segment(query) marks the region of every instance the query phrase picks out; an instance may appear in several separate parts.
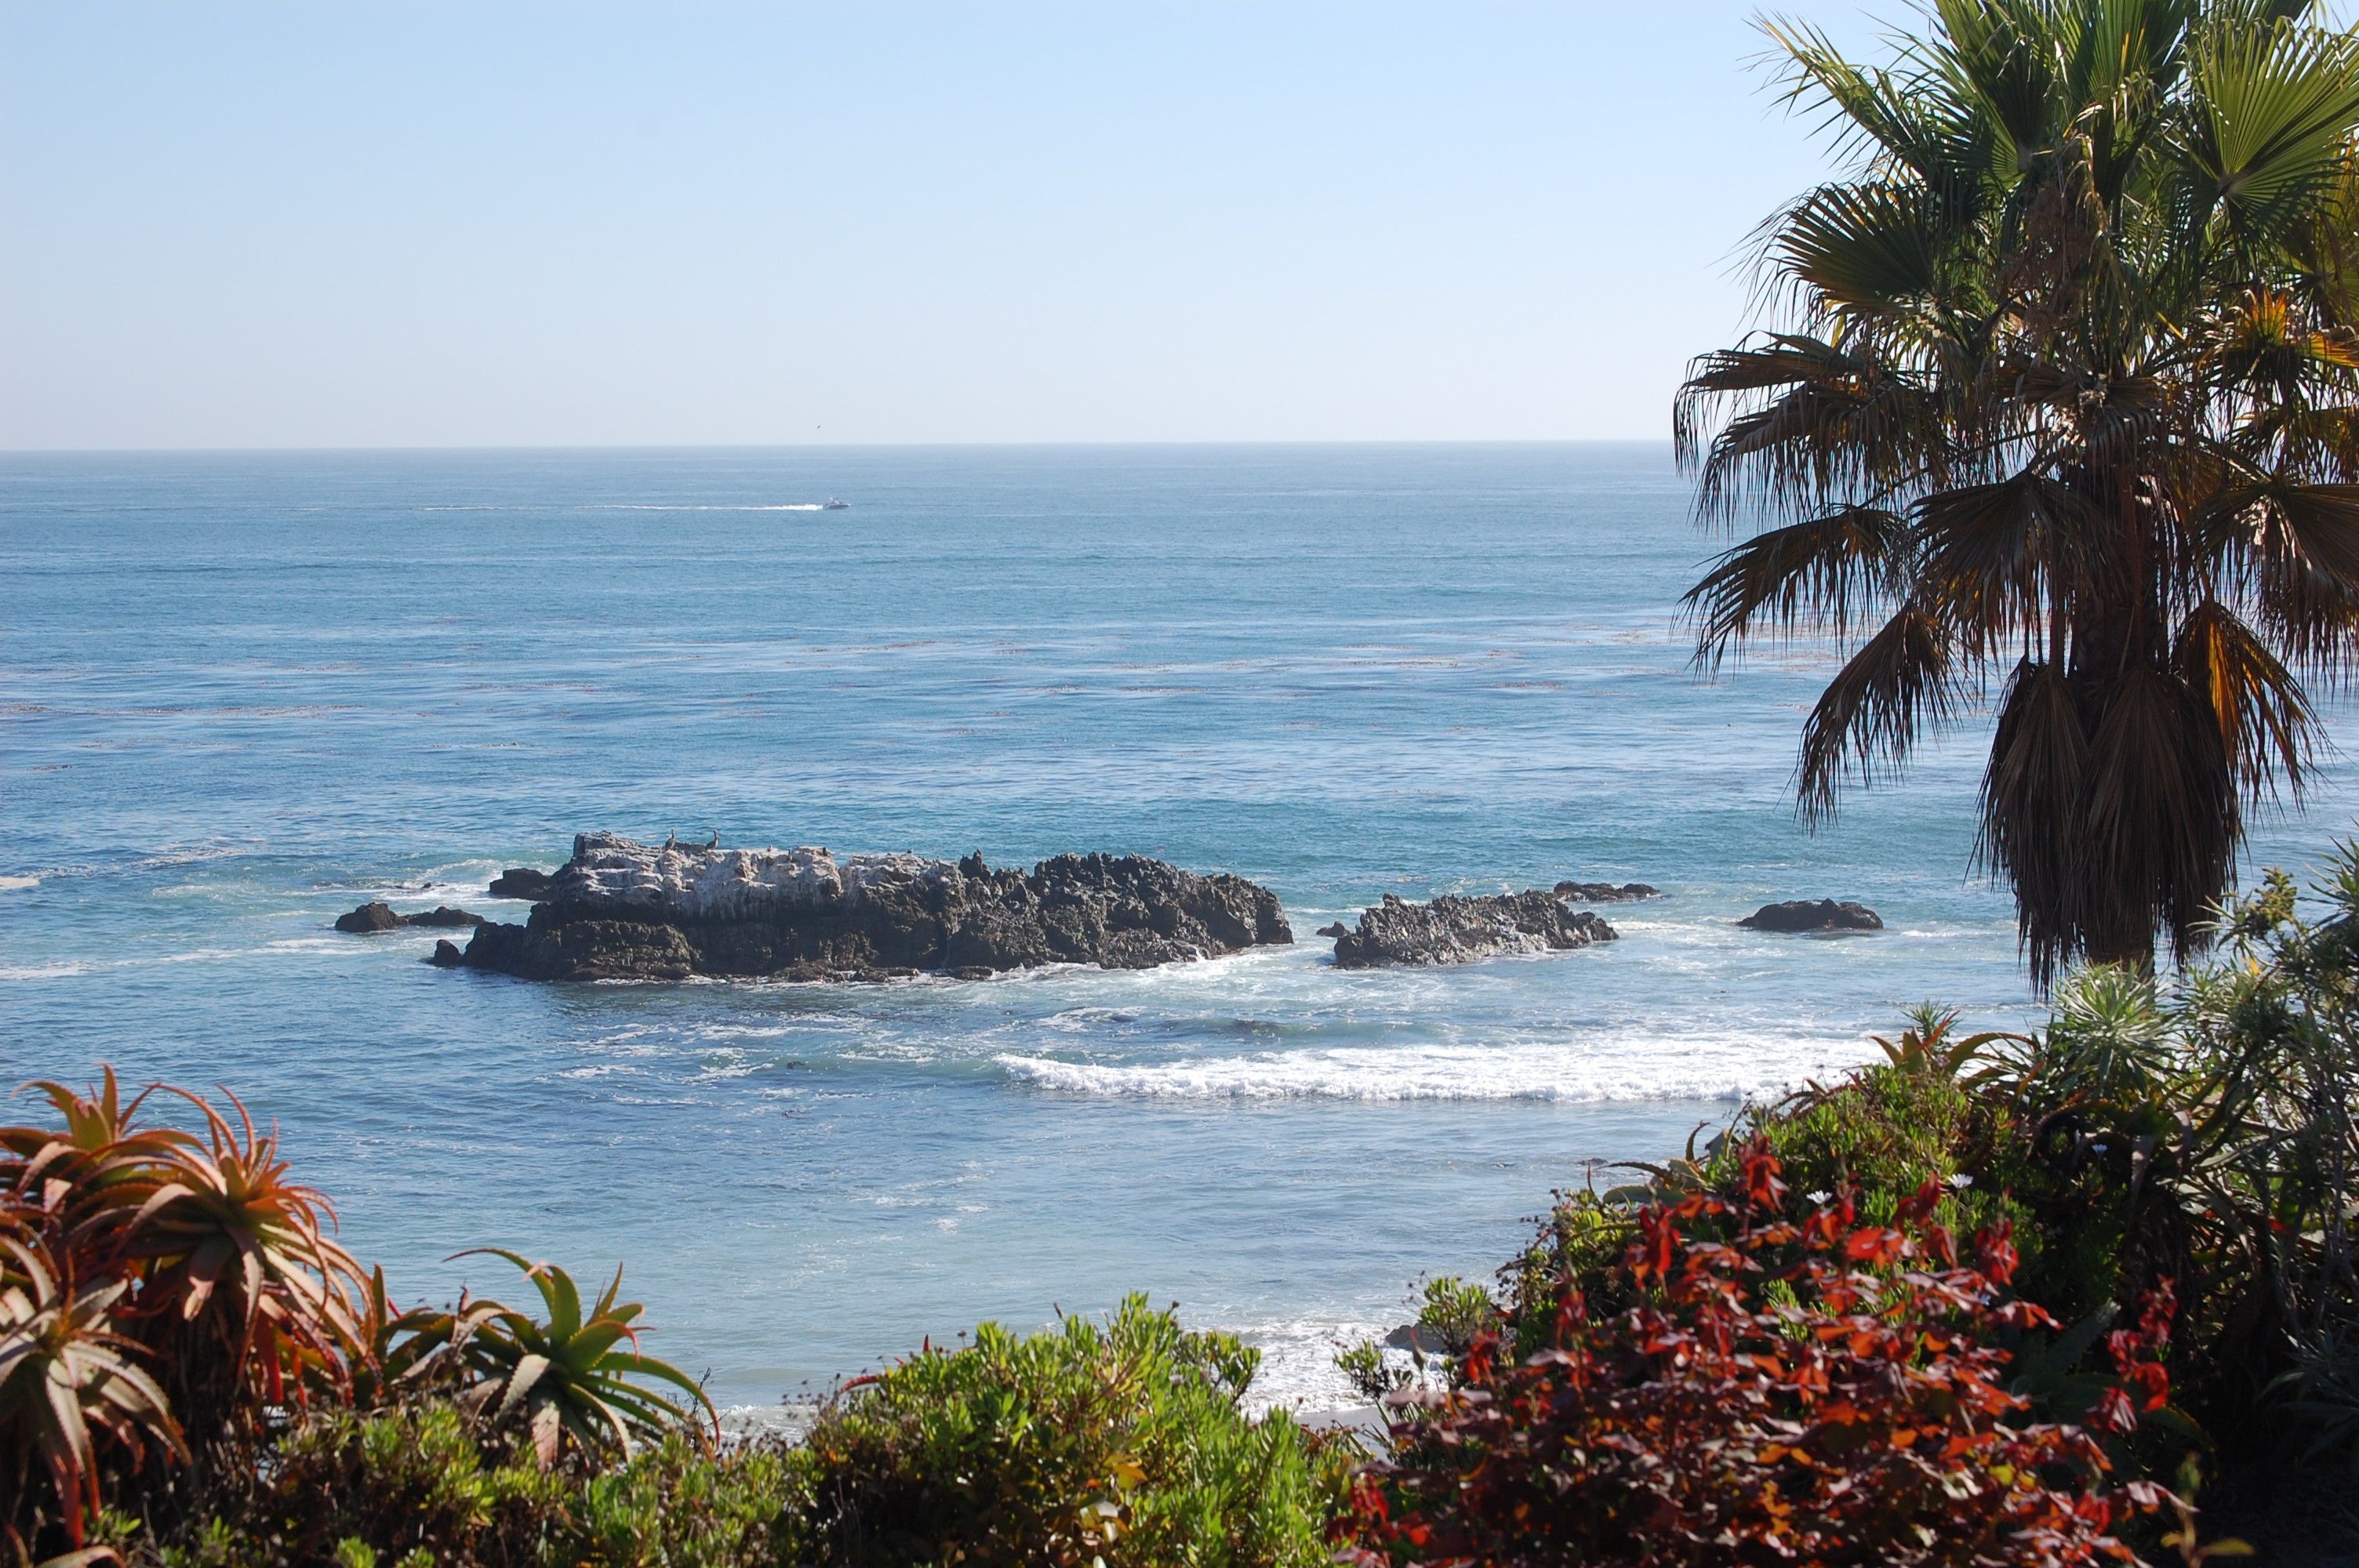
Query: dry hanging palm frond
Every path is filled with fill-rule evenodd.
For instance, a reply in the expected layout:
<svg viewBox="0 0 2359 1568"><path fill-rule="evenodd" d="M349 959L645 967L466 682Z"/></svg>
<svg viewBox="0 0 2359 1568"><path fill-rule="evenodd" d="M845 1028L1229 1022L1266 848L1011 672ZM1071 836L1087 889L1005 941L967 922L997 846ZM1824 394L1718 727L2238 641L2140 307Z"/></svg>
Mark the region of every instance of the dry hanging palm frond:
<svg viewBox="0 0 2359 1568"><path fill-rule="evenodd" d="M2048 986L2070 954L2080 917L2082 838L2075 811L2056 809L2055 802L2080 802L2089 768L2089 742L2077 701L2064 675L2051 665L2025 661L2017 667L2003 699L1990 760L1981 788L1982 833L1977 849L1977 860L1995 875L2010 878L2017 890L2019 937L2037 985Z"/></svg>
<svg viewBox="0 0 2359 1568"><path fill-rule="evenodd" d="M2274 795L2280 779L2298 804L2305 787L2320 730L2312 707L2294 678L2246 625L2224 606L2209 600L2191 611L2181 624L2174 662L2180 681L2205 697L2218 723L2223 745L2240 787L2247 796Z"/></svg>
<svg viewBox="0 0 2359 1568"><path fill-rule="evenodd" d="M2102 695L2091 741L2084 801L2082 875L2088 903L2082 913L2084 947L2092 959L2149 966L2157 930L2169 934L2174 955L2182 959L2199 945L2233 869L2228 859L2242 832L2238 794L2216 719L2206 698L2168 673L2134 667Z"/></svg>
<svg viewBox="0 0 2359 1568"><path fill-rule="evenodd" d="M2359 655L2359 486L2263 484L2226 492L2207 509L2206 522L2220 551L2252 585L2259 626L2272 637L2290 665L2332 680L2345 678Z"/></svg>

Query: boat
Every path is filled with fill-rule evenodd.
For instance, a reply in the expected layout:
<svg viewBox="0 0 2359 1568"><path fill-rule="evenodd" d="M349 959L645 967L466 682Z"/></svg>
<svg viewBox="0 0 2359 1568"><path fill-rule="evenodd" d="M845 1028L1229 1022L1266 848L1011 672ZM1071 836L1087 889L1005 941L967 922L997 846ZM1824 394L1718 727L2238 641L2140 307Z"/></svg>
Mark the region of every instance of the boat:
<svg viewBox="0 0 2359 1568"><path fill-rule="evenodd" d="M842 510L849 508L849 503L840 499L831 496L822 505L821 510Z"/></svg>

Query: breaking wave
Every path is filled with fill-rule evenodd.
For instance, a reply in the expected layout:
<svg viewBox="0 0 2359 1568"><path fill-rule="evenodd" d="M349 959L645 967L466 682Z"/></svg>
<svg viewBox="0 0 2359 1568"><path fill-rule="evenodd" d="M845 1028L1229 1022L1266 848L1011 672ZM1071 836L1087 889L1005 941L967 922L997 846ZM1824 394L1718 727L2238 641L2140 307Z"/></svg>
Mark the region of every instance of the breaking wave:
<svg viewBox="0 0 2359 1568"><path fill-rule="evenodd" d="M1764 1040L1748 1034L1711 1037L1662 1037L1641 1044L1474 1045L1423 1044L1408 1047L1340 1047L1201 1057L1152 1065L1113 1065L1010 1054L995 1059L1011 1079L1040 1088L1090 1096L1207 1100L1279 1099L1542 1101L1575 1104L1686 1099L1740 1100L1859 1065L1872 1052L1862 1039Z"/></svg>

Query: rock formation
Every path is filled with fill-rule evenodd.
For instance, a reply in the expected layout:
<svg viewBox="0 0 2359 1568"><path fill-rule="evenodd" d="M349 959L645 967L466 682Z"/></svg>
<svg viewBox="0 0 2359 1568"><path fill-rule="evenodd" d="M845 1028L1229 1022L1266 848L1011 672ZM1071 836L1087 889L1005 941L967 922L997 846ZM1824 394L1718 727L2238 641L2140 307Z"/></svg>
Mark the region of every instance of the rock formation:
<svg viewBox="0 0 2359 1568"><path fill-rule="evenodd" d="M383 902L371 902L336 918L332 928L349 934L374 934L408 926L451 928L481 925L485 918L452 906L440 905L430 911L399 915Z"/></svg>
<svg viewBox="0 0 2359 1568"><path fill-rule="evenodd" d="M971 978L1059 962L1132 969L1293 940L1274 893L1234 875L1200 876L1151 859L1063 854L1024 871L988 869L978 853L956 863L897 853L832 856L826 849L733 849L671 844L651 848L609 833L578 836L572 859L554 875L526 925L481 925L462 955L466 966L539 979L677 979L695 976L803 979L882 979L931 969Z"/></svg>
<svg viewBox="0 0 2359 1568"><path fill-rule="evenodd" d="M1618 902L1633 902L1662 896L1659 890L1648 884L1635 882L1617 884L1565 881L1558 882L1552 890L1556 896L1579 903Z"/></svg>
<svg viewBox="0 0 2359 1568"><path fill-rule="evenodd" d="M1565 950L1618 938L1613 928L1594 914L1574 911L1554 892L1538 891L1473 897L1442 896L1422 904L1409 903L1391 894L1362 914L1355 929L1336 938L1334 962L1342 968L1462 963L1496 956Z"/></svg>
<svg viewBox="0 0 2359 1568"><path fill-rule="evenodd" d="M1859 903L1821 899L1817 901L1792 901L1769 904L1736 923L1741 927L1774 933L1821 933L1883 930L1883 923L1875 912Z"/></svg>
<svg viewBox="0 0 2359 1568"><path fill-rule="evenodd" d="M532 868L508 868L493 880L486 890L492 897L535 901L546 897L552 879L549 874Z"/></svg>

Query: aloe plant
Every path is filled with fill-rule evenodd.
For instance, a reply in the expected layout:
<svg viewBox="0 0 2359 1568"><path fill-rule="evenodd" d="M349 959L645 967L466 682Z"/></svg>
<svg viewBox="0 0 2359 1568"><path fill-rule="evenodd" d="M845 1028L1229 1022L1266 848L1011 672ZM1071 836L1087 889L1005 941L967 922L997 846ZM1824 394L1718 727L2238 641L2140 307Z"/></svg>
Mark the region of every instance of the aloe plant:
<svg viewBox="0 0 2359 1568"><path fill-rule="evenodd" d="M1980 1032L1962 1036L1954 1035L1959 1011L1928 1001L1909 1011L1908 1022L1897 1040L1880 1035L1870 1036L1894 1068L1903 1073L1928 1075L1973 1087L1995 1077L2000 1069L1990 1062L1970 1074L1967 1069L1984 1058L1989 1046L2002 1043L2027 1044L2026 1036L2006 1032Z"/></svg>
<svg viewBox="0 0 2359 1568"><path fill-rule="evenodd" d="M636 1438L655 1436L692 1422L697 1410L717 1428L717 1414L700 1385L674 1367L638 1351L635 1326L642 1303L618 1302L622 1268L585 1314L580 1291L567 1270L502 1249L480 1247L453 1256L485 1254L504 1259L520 1269L538 1289L548 1314L546 1322L493 1301L468 1304L423 1332L427 1341L451 1344L483 1381L482 1400L495 1422L523 1417L536 1454L544 1465L553 1463L566 1436L589 1452L632 1449ZM684 1406L634 1380L644 1378L672 1385L690 1397Z"/></svg>
<svg viewBox="0 0 2359 1568"><path fill-rule="evenodd" d="M152 1446L185 1460L186 1444L162 1390L136 1362L137 1346L110 1327L110 1314L127 1287L117 1279L81 1287L20 1222L13 1234L0 1234L0 1455L13 1455L17 1474L6 1478L21 1496L27 1490L29 1466L38 1460L49 1476L70 1543L82 1550L87 1525L102 1509L99 1441L106 1438L138 1459Z"/></svg>
<svg viewBox="0 0 2359 1568"><path fill-rule="evenodd" d="M225 1283L223 1335L236 1317L236 1362L250 1362L274 1402L288 1398L288 1371L316 1370L336 1384L348 1383L350 1361L361 1340L351 1292L363 1282L357 1260L324 1233L322 1221L334 1222L333 1206L319 1190L288 1181L276 1135L259 1135L243 1103L224 1091L242 1120L235 1130L210 1102L174 1089L198 1108L206 1120L209 1137L201 1146L193 1139L175 1144L164 1156L158 1184L138 1210L139 1246L155 1265L147 1288L187 1321L198 1319Z"/></svg>

